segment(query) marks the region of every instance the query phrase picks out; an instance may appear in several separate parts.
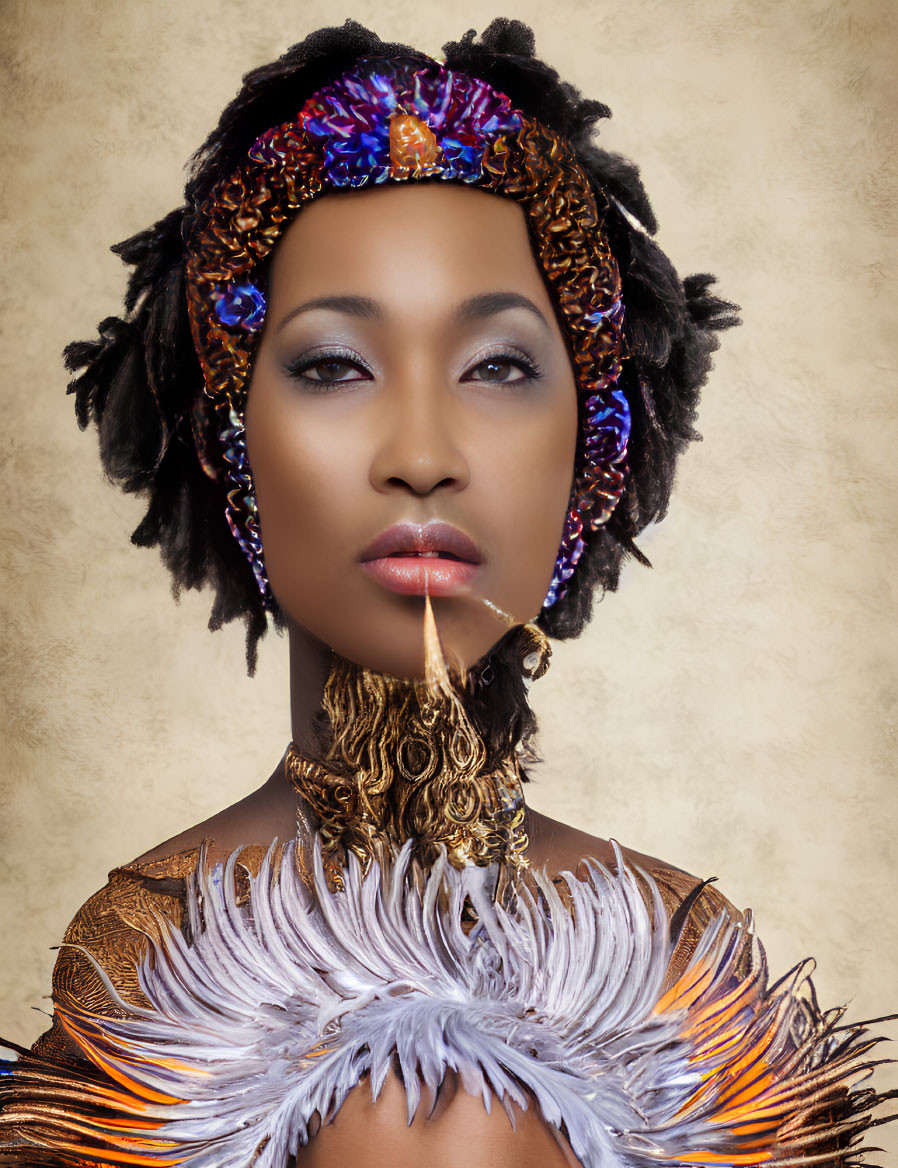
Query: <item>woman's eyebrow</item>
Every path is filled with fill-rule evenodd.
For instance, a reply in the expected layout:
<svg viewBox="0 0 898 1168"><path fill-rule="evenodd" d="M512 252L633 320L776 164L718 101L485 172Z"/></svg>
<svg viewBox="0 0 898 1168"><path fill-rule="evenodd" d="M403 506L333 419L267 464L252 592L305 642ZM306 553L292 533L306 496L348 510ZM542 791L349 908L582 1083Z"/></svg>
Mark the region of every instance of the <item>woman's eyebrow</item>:
<svg viewBox="0 0 898 1168"><path fill-rule="evenodd" d="M461 323L467 323L493 315L514 308L522 308L537 316L545 327L550 327L543 313L534 302L522 294L514 292L494 292L474 296L464 301L456 311L456 319Z"/></svg>
<svg viewBox="0 0 898 1168"><path fill-rule="evenodd" d="M471 297L462 302L455 311L455 318L460 323L468 323L491 316L510 309L522 308L538 317L545 327L550 328L543 313L533 301L520 293L503 291L486 293ZM368 320L382 320L385 316L383 310L377 301L368 297L353 295L334 295L315 298L293 308L278 325L278 332L299 315L317 309L325 309Z"/></svg>
<svg viewBox="0 0 898 1168"><path fill-rule="evenodd" d="M283 317L276 331L283 329L288 323L301 314L318 309L325 309L339 312L362 319L375 320L383 320L383 312L379 304L371 298L355 295L335 295L315 298L295 307Z"/></svg>

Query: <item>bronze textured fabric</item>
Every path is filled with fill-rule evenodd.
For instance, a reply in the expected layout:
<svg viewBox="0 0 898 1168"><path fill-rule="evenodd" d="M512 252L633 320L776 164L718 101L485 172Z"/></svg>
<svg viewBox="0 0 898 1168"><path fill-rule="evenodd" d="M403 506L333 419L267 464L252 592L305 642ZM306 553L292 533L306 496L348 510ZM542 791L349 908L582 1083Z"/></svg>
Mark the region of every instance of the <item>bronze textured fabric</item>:
<svg viewBox="0 0 898 1168"><path fill-rule="evenodd" d="M227 855L226 851L195 848L152 863L131 865L111 871L107 885L87 901L66 931L67 943L84 949L62 948L54 976L54 996L74 995L94 1013L110 1016L123 1013L110 998L86 953L100 963L126 1003L145 1004L135 973L151 938L158 936L165 917L190 936L185 904L188 885L200 862L214 863ZM97 1160L80 1158L86 1153L77 1122L70 1138L58 1143L60 1118L69 1123L91 1099L91 1085L105 1079L102 1060L95 1067L69 1045L59 1022L33 1045L31 1058L24 1052L20 1063L21 1097L14 1099L3 1134L13 1139L0 1154L0 1165L28 1165L32 1168L86 1168ZM681 995L684 1005L695 983L694 969L686 972L699 941L713 919L722 912L737 923L745 919L719 891L677 869L661 866L634 871L648 905L652 904L647 876L657 885L668 921L677 939L662 995ZM828 1086L826 1074L845 1076L834 1053L832 1070L822 1072L820 1092L809 1091L806 1104L792 1120L806 1125L809 1162L848 1164L849 1146L840 1139L868 1126L869 1092L851 1094L839 1079ZM251 845L240 851L235 875L237 903L249 901L249 875L258 876L267 848ZM733 968L743 985L753 979L752 945L743 944ZM566 903L567 880L559 875L555 880ZM870 1041L857 1052L862 1056L874 1043ZM281 852L274 853L275 870L281 862Z"/></svg>
<svg viewBox="0 0 898 1168"><path fill-rule="evenodd" d="M179 929L184 927L184 897L187 880L199 861L201 849L197 848L142 865L134 864L111 870L107 884L85 902L65 931L65 946L79 945L81 949L62 947L53 972L53 999L64 990L92 1011L102 1015L120 1016L123 1011L112 1002L85 950L100 964L124 1001L143 1006L148 1004L138 985L137 969L147 949L148 939L158 936L159 916L167 916ZM78 1058L55 1018L52 1027L37 1039L32 1048L35 1054L74 1062ZM257 874L266 850L260 845L243 848L239 861L246 871Z"/></svg>
<svg viewBox="0 0 898 1168"><path fill-rule="evenodd" d="M85 950L101 965L124 1001L143 1006L147 1004L138 984L137 969L146 952L148 939L158 935L159 915L167 916L179 929L184 927L184 899L186 882L200 860L199 848L142 865L134 864L111 870L107 884L82 906L65 932L64 942L84 949L62 947L53 974L54 999L64 990L97 1014L120 1016L123 1011L112 1002ZM707 884L693 905L682 928L666 982L670 985L684 970L706 925L723 908L736 919L742 916L720 892ZM650 870L671 918L697 884L695 878L677 869L664 867ZM74 1063L80 1060L55 1018L52 1027L37 1039L31 1050L37 1055ZM258 874L266 849L259 844L242 849L239 862L245 873ZM224 857L211 851L206 854L211 862Z"/></svg>

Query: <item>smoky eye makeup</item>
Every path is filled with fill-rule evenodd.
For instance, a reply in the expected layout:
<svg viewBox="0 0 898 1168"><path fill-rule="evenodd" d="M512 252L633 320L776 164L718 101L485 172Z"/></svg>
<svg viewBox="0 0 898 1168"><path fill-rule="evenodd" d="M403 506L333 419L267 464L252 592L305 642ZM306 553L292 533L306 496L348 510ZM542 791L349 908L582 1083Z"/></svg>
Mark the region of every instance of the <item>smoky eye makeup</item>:
<svg viewBox="0 0 898 1168"><path fill-rule="evenodd" d="M330 346L298 355L284 363L286 375L313 391L332 388L336 386L372 380L373 374L359 355L352 350L339 346Z"/></svg>
<svg viewBox="0 0 898 1168"><path fill-rule="evenodd" d="M473 361L469 362L461 378L462 382L479 382L498 385L513 385L533 382L543 377L543 368L525 352L513 345L499 345L483 354L478 354ZM510 372L511 376L504 375Z"/></svg>
<svg viewBox="0 0 898 1168"><path fill-rule="evenodd" d="M316 345L284 358L281 363L284 374L310 392L322 392L374 380L378 374L356 349L345 344L333 343ZM502 339L482 346L456 367L458 381L462 383L509 389L524 388L544 378L544 370L539 361L517 343L508 339Z"/></svg>

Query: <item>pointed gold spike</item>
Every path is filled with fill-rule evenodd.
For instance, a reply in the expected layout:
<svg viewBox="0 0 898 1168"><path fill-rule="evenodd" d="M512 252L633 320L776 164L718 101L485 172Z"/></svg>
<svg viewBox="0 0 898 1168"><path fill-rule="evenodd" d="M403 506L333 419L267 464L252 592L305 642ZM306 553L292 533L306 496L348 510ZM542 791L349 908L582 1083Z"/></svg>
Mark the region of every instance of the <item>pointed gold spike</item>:
<svg viewBox="0 0 898 1168"><path fill-rule="evenodd" d="M432 691L438 691L448 696L452 693L452 689L448 669L443 652L429 595L426 595L424 617L424 677L426 686Z"/></svg>

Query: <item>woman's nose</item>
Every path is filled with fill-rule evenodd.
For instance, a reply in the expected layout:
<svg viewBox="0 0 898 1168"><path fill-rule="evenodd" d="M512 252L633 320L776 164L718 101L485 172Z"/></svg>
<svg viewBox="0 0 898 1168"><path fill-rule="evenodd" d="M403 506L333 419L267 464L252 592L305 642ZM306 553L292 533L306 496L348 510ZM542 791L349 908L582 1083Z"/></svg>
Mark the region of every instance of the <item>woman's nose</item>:
<svg viewBox="0 0 898 1168"><path fill-rule="evenodd" d="M436 490L458 491L466 486L470 477L470 468L460 440L460 421L446 391L426 389L418 383L404 388L396 387L380 401L378 439L370 471L372 485L379 491L405 490L424 497Z"/></svg>

